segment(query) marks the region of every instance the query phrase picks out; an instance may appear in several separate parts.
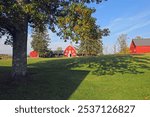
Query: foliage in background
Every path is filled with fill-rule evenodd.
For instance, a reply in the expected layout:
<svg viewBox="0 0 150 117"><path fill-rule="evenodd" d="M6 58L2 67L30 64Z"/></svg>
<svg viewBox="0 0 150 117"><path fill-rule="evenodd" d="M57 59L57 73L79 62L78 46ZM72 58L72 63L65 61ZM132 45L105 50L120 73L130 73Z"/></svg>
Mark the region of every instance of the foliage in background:
<svg viewBox="0 0 150 117"><path fill-rule="evenodd" d="M129 48L127 44L127 40L128 40L127 34L122 34L118 37L117 41L118 41L119 50L119 54L129 54Z"/></svg>
<svg viewBox="0 0 150 117"><path fill-rule="evenodd" d="M34 50L38 52L40 57L47 57L50 52L48 48L50 41L49 35L46 28L42 31L37 28L36 27L32 35L32 39L31 46Z"/></svg>
<svg viewBox="0 0 150 117"><path fill-rule="evenodd" d="M0 59L4 59L4 60L12 58L10 55L4 54L0 54Z"/></svg>
<svg viewBox="0 0 150 117"><path fill-rule="evenodd" d="M94 56L103 54L103 47L102 40L98 39L99 40L86 39L88 40L82 41L81 42L78 49L78 54L84 56Z"/></svg>
<svg viewBox="0 0 150 117"><path fill-rule="evenodd" d="M57 47L57 48L54 52L54 54L58 57L62 55L63 55L63 51L62 47Z"/></svg>
<svg viewBox="0 0 150 117"><path fill-rule="evenodd" d="M140 36L136 36L135 39L144 39Z"/></svg>

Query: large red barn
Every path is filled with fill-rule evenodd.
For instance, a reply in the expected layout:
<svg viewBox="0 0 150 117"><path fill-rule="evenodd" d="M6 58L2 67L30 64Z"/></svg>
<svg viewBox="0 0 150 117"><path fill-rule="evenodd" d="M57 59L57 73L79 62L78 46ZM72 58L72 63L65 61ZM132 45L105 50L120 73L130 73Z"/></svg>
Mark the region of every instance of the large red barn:
<svg viewBox="0 0 150 117"><path fill-rule="evenodd" d="M130 53L133 54L139 54L150 53L150 39L133 39L130 46Z"/></svg>
<svg viewBox="0 0 150 117"><path fill-rule="evenodd" d="M69 45L64 51L64 56L69 57L76 57L77 53L75 48L73 46Z"/></svg>

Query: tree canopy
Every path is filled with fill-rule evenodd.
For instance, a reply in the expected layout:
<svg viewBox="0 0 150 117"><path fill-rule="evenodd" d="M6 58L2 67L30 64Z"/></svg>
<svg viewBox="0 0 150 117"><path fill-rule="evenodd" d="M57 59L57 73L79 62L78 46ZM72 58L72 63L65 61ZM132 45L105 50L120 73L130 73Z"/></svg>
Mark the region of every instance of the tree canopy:
<svg viewBox="0 0 150 117"><path fill-rule="evenodd" d="M18 76L25 76L27 72L27 46L28 28L29 26L33 28L38 28L42 31L43 30L45 25L49 26L49 29L54 32L56 32L57 26L60 30L58 33L58 35L64 38L69 38L75 41L78 41L79 37L85 37L81 39L84 39L90 35L88 35L82 34L82 31L78 27L83 26L83 32L85 32L84 28L89 28L88 24L81 19L82 12L80 8L79 9L77 3L81 3L81 6L83 8L82 4L86 3L95 2L99 3L106 0L1 0L0 3L0 37L7 34L9 38L7 39L13 41L13 60L12 64L13 68L13 77ZM70 16L69 20L67 20L72 22L63 24L61 23L63 23L61 19L66 16ZM94 34L97 29L94 25L93 25L95 21L92 17L91 22L93 22L92 27L95 27L90 30L89 31ZM85 9L83 13L89 15L93 12L95 11L91 10ZM74 11L76 12L72 12L72 9L76 10ZM83 23L84 25L85 23L87 27L84 27ZM92 35L96 37L97 37L97 33L96 35Z"/></svg>
<svg viewBox="0 0 150 117"><path fill-rule="evenodd" d="M95 9L88 8L88 7L81 3L81 4L80 4L75 3L71 4L68 10L69 13L68 14L66 17L61 17L61 15L58 19L58 26L60 30L60 33L59 31L58 35L64 37L62 38L66 40L68 39L72 39L74 41L78 42L78 40L82 40L84 41L86 39L95 39L102 38L102 36L107 35L109 31L108 29L101 30L99 26L97 25L96 24L96 19L92 17L92 15L95 11Z"/></svg>
<svg viewBox="0 0 150 117"><path fill-rule="evenodd" d="M68 10L69 14L65 17L59 17L58 20L58 24L60 31L61 32L57 34L61 36L62 36L64 40L70 39L76 42L78 42L80 39L79 53L83 55L96 55L102 53L102 49L103 49L102 45L102 40L101 40L103 36L105 36L109 35L109 29L102 29L96 24L96 20L92 15L95 11L95 9L88 8L88 7L81 3L80 4L74 3L72 4L71 4Z"/></svg>
<svg viewBox="0 0 150 117"><path fill-rule="evenodd" d="M48 24L50 29L55 32L56 30L55 26L57 25L58 21L57 22L57 17L61 16L65 16L69 13L70 14L67 9L71 9L68 6L73 3L83 3L88 2L86 3L95 2L99 3L103 1L104 0L1 0L0 3L0 35L5 35L3 34L9 33L12 37L13 35L15 30L20 30L20 25L23 25L22 22L23 21L27 19L29 26L33 27L33 28L38 26L41 30L43 28L44 24Z"/></svg>

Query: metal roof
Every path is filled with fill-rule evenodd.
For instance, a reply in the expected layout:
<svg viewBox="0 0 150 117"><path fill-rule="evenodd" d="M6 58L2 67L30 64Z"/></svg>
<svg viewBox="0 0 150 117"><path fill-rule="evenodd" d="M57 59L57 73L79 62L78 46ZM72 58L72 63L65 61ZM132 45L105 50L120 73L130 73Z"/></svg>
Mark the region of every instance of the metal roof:
<svg viewBox="0 0 150 117"><path fill-rule="evenodd" d="M137 46L150 46L150 38L146 38L148 39L133 39L134 44Z"/></svg>

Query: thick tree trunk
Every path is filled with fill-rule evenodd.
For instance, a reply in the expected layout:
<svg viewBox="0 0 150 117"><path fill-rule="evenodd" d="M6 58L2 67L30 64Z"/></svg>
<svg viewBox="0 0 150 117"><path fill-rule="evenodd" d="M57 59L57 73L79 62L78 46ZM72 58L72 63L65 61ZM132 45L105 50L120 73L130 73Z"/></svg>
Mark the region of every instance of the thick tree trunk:
<svg viewBox="0 0 150 117"><path fill-rule="evenodd" d="M23 24L19 26L19 27L15 32L13 39L13 54L12 69L12 77L15 78L21 78L27 75L27 42L28 28L28 24L29 23L25 22Z"/></svg>

